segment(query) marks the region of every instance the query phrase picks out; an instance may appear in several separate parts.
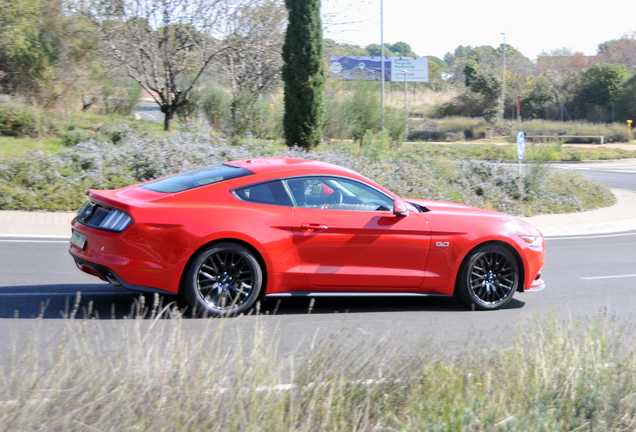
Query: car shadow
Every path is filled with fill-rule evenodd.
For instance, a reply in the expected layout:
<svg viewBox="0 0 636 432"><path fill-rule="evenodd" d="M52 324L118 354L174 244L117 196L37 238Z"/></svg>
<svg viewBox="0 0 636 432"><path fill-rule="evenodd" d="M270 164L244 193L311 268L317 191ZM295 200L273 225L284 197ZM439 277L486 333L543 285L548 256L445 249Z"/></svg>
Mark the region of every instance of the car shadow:
<svg viewBox="0 0 636 432"><path fill-rule="evenodd" d="M45 319L89 318L106 319L123 319L137 317L149 319L154 316L151 311L156 297L152 294L143 294L104 284L64 284L60 285L0 286L0 318ZM258 306L258 313L264 315L283 315L357 313L444 312L467 312L467 308L452 296L419 296L394 294L390 296L353 296L341 295L335 296L269 297ZM158 296L155 309L175 312L180 305L176 296ZM525 306L524 302L514 299L502 309L516 309ZM180 308L178 315L187 318L192 318L192 313L186 308Z"/></svg>
<svg viewBox="0 0 636 432"><path fill-rule="evenodd" d="M469 309L452 296L435 295L431 296L407 296L396 294L389 296L335 296L331 297L322 295L315 297L309 297L267 298L260 309L260 314L291 315L299 314L370 313L417 312L465 312ZM513 298L503 309L513 309L522 308L526 303Z"/></svg>

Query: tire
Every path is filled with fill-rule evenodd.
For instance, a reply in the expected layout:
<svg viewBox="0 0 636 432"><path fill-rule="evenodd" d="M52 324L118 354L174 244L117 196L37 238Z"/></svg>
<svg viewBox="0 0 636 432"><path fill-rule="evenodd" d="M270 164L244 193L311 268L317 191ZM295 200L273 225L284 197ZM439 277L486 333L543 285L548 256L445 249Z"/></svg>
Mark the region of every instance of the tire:
<svg viewBox="0 0 636 432"><path fill-rule="evenodd" d="M219 317L226 316L235 316L245 312L251 308L258 298L261 291L263 280L262 270L258 261L252 252L242 245L231 243L219 243L207 247L199 251L186 268L182 290L183 297L191 308L194 314Z"/></svg>
<svg viewBox="0 0 636 432"><path fill-rule="evenodd" d="M471 309L488 310L496 310L510 302L520 283L520 274L517 262L514 256L509 250L502 246L492 244L479 247L472 251L465 260L460 269L457 280L455 293L458 298Z"/></svg>

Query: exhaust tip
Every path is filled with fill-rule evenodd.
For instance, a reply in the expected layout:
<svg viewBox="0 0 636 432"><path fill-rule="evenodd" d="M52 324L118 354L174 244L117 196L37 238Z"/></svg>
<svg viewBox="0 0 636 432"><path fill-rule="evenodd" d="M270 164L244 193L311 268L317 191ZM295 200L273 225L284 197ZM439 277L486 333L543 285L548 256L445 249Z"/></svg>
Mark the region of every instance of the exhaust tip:
<svg viewBox="0 0 636 432"><path fill-rule="evenodd" d="M106 280L112 285L116 287L121 287L121 283L115 279L110 273L106 275Z"/></svg>

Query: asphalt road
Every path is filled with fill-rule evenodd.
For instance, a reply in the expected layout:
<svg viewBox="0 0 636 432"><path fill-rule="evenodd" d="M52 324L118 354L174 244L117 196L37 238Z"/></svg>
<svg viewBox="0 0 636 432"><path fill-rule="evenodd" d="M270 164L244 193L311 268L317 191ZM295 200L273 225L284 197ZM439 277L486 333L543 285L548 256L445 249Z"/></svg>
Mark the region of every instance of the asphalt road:
<svg viewBox="0 0 636 432"><path fill-rule="evenodd" d="M452 298L435 296L354 297L285 298L268 300L260 312L265 315L259 318L267 333L280 344L279 355L301 354L319 338L335 337L352 346L367 342L400 344L406 352L424 343L431 345L439 352L455 353L474 343L486 347L511 345L515 330L533 325L534 320L551 310L562 315L594 314L602 307L631 321L636 321L636 231L606 235L554 238L546 240L547 262L543 275L548 287L542 292L518 293L504 310L488 312L468 311ZM68 254L66 241L40 239L0 239L0 324L4 330L0 334L0 354L8 353L15 342L31 338L36 329L48 346L54 346L59 338L80 292L76 318L88 317L90 325L124 326L134 307L139 295L113 287L79 271ZM604 180L610 186L636 191L636 164L623 166L622 171L614 163L609 169L603 166L583 167L583 175ZM253 315L225 320L238 333L252 333L256 319ZM186 314L187 330L193 334L202 333L208 325L219 326L219 320L190 319ZM119 333L111 331L110 336L117 339Z"/></svg>
<svg viewBox="0 0 636 432"><path fill-rule="evenodd" d="M157 122L162 124L164 120L164 115L161 111L159 106L153 101L148 99L146 99L139 102L135 107L134 116L144 120Z"/></svg>
<svg viewBox="0 0 636 432"><path fill-rule="evenodd" d="M632 161L626 162L596 163L578 164L574 165L566 164L555 165L562 169L574 169L585 177L594 180L604 183L613 188L617 188L632 191L636 191L636 161Z"/></svg>

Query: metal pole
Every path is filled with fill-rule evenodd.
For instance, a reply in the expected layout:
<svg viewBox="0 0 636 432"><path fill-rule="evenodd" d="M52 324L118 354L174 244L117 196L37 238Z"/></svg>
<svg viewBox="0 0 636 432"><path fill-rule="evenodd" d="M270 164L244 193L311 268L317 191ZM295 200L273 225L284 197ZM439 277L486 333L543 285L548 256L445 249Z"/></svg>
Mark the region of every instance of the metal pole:
<svg viewBox="0 0 636 432"><path fill-rule="evenodd" d="M519 95L517 95L517 107L516 105L517 113L516 111L517 117L518 133L521 132L520 127L520 123L521 119L520 115L521 103L521 96Z"/></svg>
<svg viewBox="0 0 636 432"><path fill-rule="evenodd" d="M405 120L405 141L408 141L408 95L407 74L407 70L401 70L404 74L404 98Z"/></svg>
<svg viewBox="0 0 636 432"><path fill-rule="evenodd" d="M384 54L383 31L383 0L380 0L380 4L381 30L381 115L382 131L386 130L385 129L385 59Z"/></svg>
<svg viewBox="0 0 636 432"><path fill-rule="evenodd" d="M506 50L505 33L501 33L503 36L503 66L502 79L503 83L502 90L502 119L506 118L505 117L505 81L506 59Z"/></svg>

